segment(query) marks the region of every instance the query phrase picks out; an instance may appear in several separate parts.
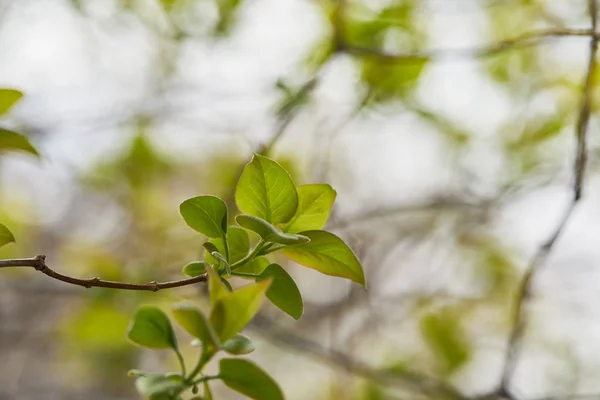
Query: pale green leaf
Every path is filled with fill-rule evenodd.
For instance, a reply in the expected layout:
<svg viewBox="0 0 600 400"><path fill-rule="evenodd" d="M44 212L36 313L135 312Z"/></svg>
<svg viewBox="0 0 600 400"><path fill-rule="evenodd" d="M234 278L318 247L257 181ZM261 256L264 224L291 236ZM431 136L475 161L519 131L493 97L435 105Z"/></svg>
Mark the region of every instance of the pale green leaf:
<svg viewBox="0 0 600 400"><path fill-rule="evenodd" d="M206 273L206 266L204 262L192 262L190 263L189 263L183 268L182 272L186 275L190 277L195 277L203 274Z"/></svg>
<svg viewBox="0 0 600 400"><path fill-rule="evenodd" d="M308 185L302 185L297 187L299 199L299 205L295 215L287 225L285 230L291 233L295 233L310 230L318 230L323 228L327 221L336 197L336 192L329 184L310 184Z"/></svg>
<svg viewBox="0 0 600 400"><path fill-rule="evenodd" d="M173 314L178 323L192 336L200 340L207 349L214 351L219 348L219 341L212 326L202 312L196 307L189 304L183 303L175 306L172 311Z"/></svg>
<svg viewBox="0 0 600 400"><path fill-rule="evenodd" d="M289 221L294 215L298 206L298 196L295 184L286 170L274 161L262 156L255 154L251 162L246 165L237 185L235 196L238 207L244 213L256 216L272 223L285 222Z"/></svg>
<svg viewBox="0 0 600 400"><path fill-rule="evenodd" d="M335 276L349 279L364 286L365 280L363 269L358 259L351 249L337 236L329 232L317 230L302 232L302 235L306 236L310 239L309 243L286 247L283 251L285 255L294 261L305 266L316 270L327 275Z"/></svg>
<svg viewBox="0 0 600 400"><path fill-rule="evenodd" d="M224 342L242 330L250 321L258 311L262 302L263 297L271 282L271 279L264 281L249 285L221 297L215 304L211 315L210 320L221 342Z"/></svg>

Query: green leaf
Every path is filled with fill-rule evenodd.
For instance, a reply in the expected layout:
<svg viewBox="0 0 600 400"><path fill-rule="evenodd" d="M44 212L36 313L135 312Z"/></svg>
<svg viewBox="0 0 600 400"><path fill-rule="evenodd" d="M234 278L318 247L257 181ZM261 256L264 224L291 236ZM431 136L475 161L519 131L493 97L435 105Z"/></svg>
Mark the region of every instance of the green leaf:
<svg viewBox="0 0 600 400"><path fill-rule="evenodd" d="M182 303L175 306L172 311L175 318L180 325L192 336L200 340L207 349L214 351L219 348L219 341L212 326L202 312L198 308L186 303Z"/></svg>
<svg viewBox="0 0 600 400"><path fill-rule="evenodd" d="M314 269L324 274L339 277L346 278L365 286L365 279L362 267L356 256L344 241L332 233L320 230L302 232L302 235L307 236L311 240L309 243L287 247L283 250L285 255L292 260L307 267Z"/></svg>
<svg viewBox="0 0 600 400"><path fill-rule="evenodd" d="M227 207L223 201L219 198L214 196L198 196L184 201L180 206L180 212L186 223L193 229L211 238L216 238L225 236L227 229Z"/></svg>
<svg viewBox="0 0 600 400"><path fill-rule="evenodd" d="M38 151L34 148L26 137L21 134L17 133L13 131L2 128L0 128L0 153L4 151L24 151L39 157Z"/></svg>
<svg viewBox="0 0 600 400"><path fill-rule="evenodd" d="M237 185L235 196L238 207L244 213L256 216L272 223L285 222L289 221L294 215L298 206L298 195L294 182L286 170L277 163L265 157L255 154L251 162L246 165Z"/></svg>
<svg viewBox="0 0 600 400"><path fill-rule="evenodd" d="M229 262L234 263L240 260L246 256L250 249L250 240L247 231L239 226L231 225L228 229L226 236L229 249ZM223 238L217 238L209 240L216 248L219 253L224 254L226 253ZM207 254L209 263L211 262L211 258L210 254Z"/></svg>
<svg viewBox="0 0 600 400"><path fill-rule="evenodd" d="M222 349L228 353L234 355L241 355L248 354L254 351L255 347L249 338L241 334L237 334L222 344Z"/></svg>
<svg viewBox="0 0 600 400"><path fill-rule="evenodd" d="M221 342L224 342L242 330L250 321L259 310L263 297L272 280L267 280L247 286L221 297L215 304L211 315L210 320Z"/></svg>
<svg viewBox="0 0 600 400"><path fill-rule="evenodd" d="M2 88L0 91L0 116L1 116L7 113L23 96L22 92L12 89L6 89Z"/></svg>
<svg viewBox="0 0 600 400"><path fill-rule="evenodd" d="M390 63L382 62L378 57L366 57L363 61L361 79L367 86L371 94L371 100L377 102L383 102L399 98L404 98L416 87L419 79L427 64L427 60L423 59L419 60L411 60L405 63Z"/></svg>
<svg viewBox="0 0 600 400"><path fill-rule="evenodd" d="M272 278L272 283L266 293L267 298L276 306L295 319L299 319L303 313L303 300L300 292L296 284L290 275L278 264L270 264L261 274L256 281Z"/></svg>
<svg viewBox="0 0 600 400"><path fill-rule="evenodd" d="M270 262L265 256L260 256L255 258L249 262L241 266L236 268L235 271L236 272L254 275L258 276L266 269Z"/></svg>
<svg viewBox="0 0 600 400"><path fill-rule="evenodd" d="M206 273L206 266L204 262L192 262L184 266L182 272L186 275L190 277L195 277L203 274Z"/></svg>
<svg viewBox="0 0 600 400"><path fill-rule="evenodd" d="M220 277L213 267L207 266L208 281L209 293L212 306L214 307L218 302L221 298L226 297L229 293L225 287L224 287Z"/></svg>
<svg viewBox="0 0 600 400"><path fill-rule="evenodd" d="M0 225L0 247L1 247L9 243L15 242L15 239L13 235L10 231L5 225L1 224Z"/></svg>
<svg viewBox="0 0 600 400"><path fill-rule="evenodd" d="M287 225L285 230L291 233L295 233L310 230L318 230L323 228L327 221L337 194L335 190L328 184L311 184L309 185L302 185L297 187L299 199L299 205L295 215Z"/></svg>
<svg viewBox="0 0 600 400"><path fill-rule="evenodd" d="M204 400L213 400L213 396L208 382L206 380L203 384L204 388Z"/></svg>
<svg viewBox="0 0 600 400"><path fill-rule="evenodd" d="M136 387L139 393L151 400L169 400L173 399L183 391L185 387L180 376L172 375L173 376L168 376L160 374L146 374L148 375L140 376L136 381Z"/></svg>
<svg viewBox="0 0 600 400"><path fill-rule="evenodd" d="M453 372L466 363L470 357L470 350L465 335L460 326L459 320L457 317L447 313L432 313L423 317L420 322L421 331L426 342L430 347L433 353L440 360L444 370L448 374Z"/></svg>
<svg viewBox="0 0 600 400"><path fill-rule="evenodd" d="M177 349L177 341L173 329L169 320L165 313L158 308L153 306L141 306L135 313L128 329L128 336L131 341L141 346L154 349L164 349L168 348Z"/></svg>
<svg viewBox="0 0 600 400"><path fill-rule="evenodd" d="M291 233L284 233L277 230L273 225L262 219L251 215L243 214L236 216L236 220L240 226L256 233L266 241L280 244L291 245L303 243L306 243L310 240L304 236Z"/></svg>
<svg viewBox="0 0 600 400"><path fill-rule="evenodd" d="M265 372L252 362L244 359L237 359L225 358L220 360L219 366L220 370L219 375L224 383L230 388L256 400L284 400L283 393L275 381Z"/></svg>

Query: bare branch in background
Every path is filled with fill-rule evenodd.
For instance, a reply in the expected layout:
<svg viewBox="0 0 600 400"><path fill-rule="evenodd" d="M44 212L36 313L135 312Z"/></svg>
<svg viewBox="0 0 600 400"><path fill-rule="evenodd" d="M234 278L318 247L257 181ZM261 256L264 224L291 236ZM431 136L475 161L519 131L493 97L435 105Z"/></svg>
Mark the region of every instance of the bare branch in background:
<svg viewBox="0 0 600 400"><path fill-rule="evenodd" d="M528 318L527 306L532 296L532 289L535 279L545 265L548 257L552 251L557 241L565 229L582 195L583 186L587 162L587 134L589 122L596 65L596 58L599 38L596 33L597 27L597 5L596 0L589 0L588 5L591 20L590 51L586 76L585 77L580 110L575 132L577 142L574 169L573 197L566 209L563 216L558 225L538 250L534 256L523 278L520 289L517 295L512 331L509 338L506 356L506 360L501 379L499 393L512 398L509 386L515 371L522 347L524 335Z"/></svg>
<svg viewBox="0 0 600 400"><path fill-rule="evenodd" d="M144 291L151 291L155 292L159 290L193 285L198 283L207 281L207 275L203 274L196 277L174 281L164 282L158 282L154 281L143 284L107 281L98 278L82 279L69 276L56 272L46 265L45 260L45 256L39 255L32 258L28 258L4 260L0 260L0 268L19 267L31 267L54 279L67 283L88 288L96 287L125 290Z"/></svg>
<svg viewBox="0 0 600 400"><path fill-rule="evenodd" d="M515 37L497 42L487 46L457 49L440 49L421 52L401 53L393 53L378 49L345 43L341 48L349 54L359 56L376 57L389 62L402 61L441 60L445 59L478 58L491 56L507 50L534 45L549 39L572 37L597 37L593 29L541 29L524 33Z"/></svg>
<svg viewBox="0 0 600 400"><path fill-rule="evenodd" d="M302 354L308 355L342 369L350 373L388 387L395 387L407 389L427 395L436 396L444 396L444 398L462 400L467 398L451 386L432 377L409 371L393 371L382 369L375 369L358 360L353 359L343 352L328 348L280 327L275 323L263 315L258 314L250 326L275 344L279 344L296 349Z"/></svg>

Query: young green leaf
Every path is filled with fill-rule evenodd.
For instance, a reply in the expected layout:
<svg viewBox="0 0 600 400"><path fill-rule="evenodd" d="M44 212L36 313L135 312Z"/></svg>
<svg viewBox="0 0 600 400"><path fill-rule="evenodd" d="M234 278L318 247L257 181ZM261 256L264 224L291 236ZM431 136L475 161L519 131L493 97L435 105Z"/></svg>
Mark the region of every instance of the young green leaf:
<svg viewBox="0 0 600 400"><path fill-rule="evenodd" d="M236 272L258 276L263 272L270 263L270 262L267 258L263 256L259 256L241 266L236 268L233 272Z"/></svg>
<svg viewBox="0 0 600 400"><path fill-rule="evenodd" d="M186 223L193 229L211 238L216 238L225 236L227 229L227 208L225 204L220 198L213 196L198 196L184 201L180 206L180 212Z"/></svg>
<svg viewBox="0 0 600 400"><path fill-rule="evenodd" d="M222 349L228 353L234 355L241 355L248 354L254 351L255 347L249 338L241 334L237 334L222 344Z"/></svg>
<svg viewBox="0 0 600 400"><path fill-rule="evenodd" d="M200 340L209 351L216 351L219 347L219 341L212 326L202 312L198 308L186 303L182 303L175 306L172 311L173 314L178 323L191 335Z"/></svg>
<svg viewBox="0 0 600 400"><path fill-rule="evenodd" d="M173 329L169 320L165 313L158 308L153 306L141 306L135 313L128 329L128 336L131 341L141 346L154 349L164 349L168 348L177 349L177 341Z"/></svg>
<svg viewBox="0 0 600 400"><path fill-rule="evenodd" d="M19 90L0 88L0 116L4 115L24 96Z"/></svg>
<svg viewBox="0 0 600 400"><path fill-rule="evenodd" d="M310 184L308 185L302 185L297 187L299 198L299 205L295 215L286 226L285 232L295 233L310 230L318 230L324 227L329 217L330 212L336 197L336 192L329 184Z"/></svg>
<svg viewBox="0 0 600 400"><path fill-rule="evenodd" d="M249 285L233 292L221 297L215 304L211 315L210 320L221 342L224 342L242 330L250 321L259 310L263 297L271 282L271 279Z"/></svg>
<svg viewBox="0 0 600 400"><path fill-rule="evenodd" d="M248 234L246 230L238 226L231 225L228 228L226 236L229 250L229 262L234 263L240 260L246 256L250 249L250 242ZM209 240L215 247L220 254L226 254L223 238L217 238ZM205 259L213 264L217 263L208 252L205 255Z"/></svg>
<svg viewBox="0 0 600 400"><path fill-rule="evenodd" d="M236 216L236 220L240 226L256 233L267 242L270 242L288 245L306 243L310 240L305 236L289 233L284 233L279 231L272 225L268 222L260 218L250 215L243 214Z"/></svg>
<svg viewBox="0 0 600 400"><path fill-rule="evenodd" d="M2 128L0 128L0 154L4 151L24 151L39 157L38 151L34 148L26 137L16 132Z"/></svg>
<svg viewBox="0 0 600 400"><path fill-rule="evenodd" d="M1 224L0 225L0 247L1 247L9 243L15 242L15 239L13 235L10 231L5 225Z"/></svg>
<svg viewBox="0 0 600 400"><path fill-rule="evenodd" d="M235 196L238 207L244 213L256 216L272 223L285 222L289 221L294 215L298 206L298 195L295 184L286 170L277 163L265 157L255 154L251 162L246 165L237 185Z"/></svg>
<svg viewBox="0 0 600 400"><path fill-rule="evenodd" d="M330 232L319 230L301 232L303 236L307 236L311 241L307 243L288 247L283 250L285 255L295 262L316 270L327 275L335 276L349 279L364 286L365 286L365 279L362 267L356 256L348 246L338 237Z"/></svg>
<svg viewBox="0 0 600 400"><path fill-rule="evenodd" d="M252 362L244 359L237 359L225 358L220 360L219 366L220 370L219 375L222 380L228 387L245 395L252 399L259 400L284 400L283 393L275 381L265 372Z"/></svg>
<svg viewBox="0 0 600 400"><path fill-rule="evenodd" d="M206 266L204 262L192 262L184 266L182 272L186 275L190 277L195 277L203 274L206 273Z"/></svg>
<svg viewBox="0 0 600 400"><path fill-rule="evenodd" d="M150 400L170 400L175 398L186 388L180 376L168 376L160 374L146 374L148 375L140 376L136 381L136 387L138 392Z"/></svg>
<svg viewBox="0 0 600 400"><path fill-rule="evenodd" d="M212 306L214 307L221 298L226 297L229 293L222 283L221 278L216 271L212 267L208 266L207 268L208 280L209 293Z"/></svg>
<svg viewBox="0 0 600 400"><path fill-rule="evenodd" d="M276 306L295 319L299 319L303 313L303 300L300 291L292 278L279 264L271 264L265 269L257 279L257 281L272 278L272 283L266 293L267 298Z"/></svg>

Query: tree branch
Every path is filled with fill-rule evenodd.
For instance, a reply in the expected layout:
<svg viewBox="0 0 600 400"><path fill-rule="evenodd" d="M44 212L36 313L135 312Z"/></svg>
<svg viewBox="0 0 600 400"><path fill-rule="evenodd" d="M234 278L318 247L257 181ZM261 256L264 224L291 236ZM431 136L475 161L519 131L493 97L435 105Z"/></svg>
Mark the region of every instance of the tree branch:
<svg viewBox="0 0 600 400"><path fill-rule="evenodd" d="M523 278L516 300L516 307L513 322L513 328L509 338L504 368L502 374L499 392L511 398L509 385L515 371L518 359L521 353L522 343L528 317L527 306L532 296L533 282L546 263L548 257L557 241L563 232L582 196L583 185L587 163L587 136L596 68L596 59L599 37L596 32L597 28L597 5L596 0L589 0L588 5L591 21L591 27L590 52L583 90L579 115L576 125L575 132L577 141L574 172L573 197L567 207L561 220L549 237L542 245L534 256Z"/></svg>
<svg viewBox="0 0 600 400"><path fill-rule="evenodd" d="M392 62L399 61L418 61L436 59L452 59L468 57L478 58L491 56L510 49L529 46L536 44L547 39L555 38L574 37L591 37L597 40L598 36L594 29L578 29L555 28L547 29L533 30L511 38L486 46L481 47L450 49L440 49L428 51L412 53L393 53L378 49L345 43L341 46L343 50L350 54L358 56L370 56L379 58L383 60Z"/></svg>
<svg viewBox="0 0 600 400"><path fill-rule="evenodd" d="M82 279L69 276L56 272L46 265L44 255L40 255L30 258L0 260L0 268L19 267L31 267L54 279L73 285L81 286L87 288L97 287L123 290L146 291L151 291L156 292L162 289L167 289L192 285L198 283L207 281L207 275L203 274L196 277L179 280L175 281L161 282L152 281L148 283L141 284L121 282L109 281L103 280L97 277L86 279Z"/></svg>

